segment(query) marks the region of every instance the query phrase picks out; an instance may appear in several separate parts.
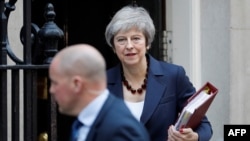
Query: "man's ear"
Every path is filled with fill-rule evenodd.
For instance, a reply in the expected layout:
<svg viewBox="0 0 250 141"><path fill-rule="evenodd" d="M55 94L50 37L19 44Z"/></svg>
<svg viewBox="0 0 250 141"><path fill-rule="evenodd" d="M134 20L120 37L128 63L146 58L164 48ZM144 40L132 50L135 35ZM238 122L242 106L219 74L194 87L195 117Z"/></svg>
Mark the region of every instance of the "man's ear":
<svg viewBox="0 0 250 141"><path fill-rule="evenodd" d="M78 76L74 76L73 79L73 87L74 91L78 92L82 89L84 81L82 78L83 77Z"/></svg>

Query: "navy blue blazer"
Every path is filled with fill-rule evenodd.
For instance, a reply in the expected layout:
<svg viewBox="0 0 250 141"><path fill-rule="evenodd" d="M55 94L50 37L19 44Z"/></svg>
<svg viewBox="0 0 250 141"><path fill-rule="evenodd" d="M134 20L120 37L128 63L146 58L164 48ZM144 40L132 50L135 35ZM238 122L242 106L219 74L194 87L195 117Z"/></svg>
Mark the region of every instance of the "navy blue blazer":
<svg viewBox="0 0 250 141"><path fill-rule="evenodd" d="M92 126L87 136L86 141L150 141L150 138L148 133L145 127L134 117L125 104L122 100L116 97L112 94L109 94L109 95Z"/></svg>
<svg viewBox="0 0 250 141"><path fill-rule="evenodd" d="M195 88L186 75L186 73L183 67L154 59L152 56L148 55L149 57L149 66L147 84L144 106L140 120L144 124L148 131L150 135L152 141L166 141L168 135L167 131L170 125L172 125L176 122L178 115L185 104L185 103L190 96L196 92ZM123 98L123 94L121 72L121 64L109 69L107 72L108 80L108 89L114 94L118 97ZM206 117L204 117L200 125L197 129L193 129L199 134L199 141L207 141L211 138L212 134L212 128L210 123Z"/></svg>

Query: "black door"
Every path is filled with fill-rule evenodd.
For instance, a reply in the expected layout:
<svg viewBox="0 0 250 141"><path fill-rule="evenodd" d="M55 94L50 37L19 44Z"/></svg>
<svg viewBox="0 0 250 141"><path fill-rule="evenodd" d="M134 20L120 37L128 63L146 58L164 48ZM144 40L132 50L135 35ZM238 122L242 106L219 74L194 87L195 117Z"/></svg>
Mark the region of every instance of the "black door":
<svg viewBox="0 0 250 141"><path fill-rule="evenodd" d="M106 60L108 68L116 64L117 63L117 59L110 48L106 43L104 34L106 26L115 12L122 7L126 5L131 4L133 0L85 0L81 1L67 0L32 0L32 22L36 24L40 27L45 23L44 15L44 9L47 3L53 3L55 12L56 13L55 22L64 32L65 37L61 43L59 43L59 50L67 45L79 43L87 43L92 45L96 47L104 56ZM156 35L150 53L157 58L161 60L161 50L162 44L161 40L162 36L162 32L165 28L164 27L164 21L165 16L163 11L165 6L164 0L137 0L136 2L138 6L142 6L146 8L149 12L152 17L156 27ZM58 140L64 140L68 138L70 131L70 126L72 122L73 118L64 115L58 114ZM38 121L38 134L44 130L46 130L46 127L41 127L44 125L42 121ZM39 120L43 120L46 116L39 118ZM40 113L40 115L47 115L44 113ZM39 109L40 108L44 107L38 105Z"/></svg>

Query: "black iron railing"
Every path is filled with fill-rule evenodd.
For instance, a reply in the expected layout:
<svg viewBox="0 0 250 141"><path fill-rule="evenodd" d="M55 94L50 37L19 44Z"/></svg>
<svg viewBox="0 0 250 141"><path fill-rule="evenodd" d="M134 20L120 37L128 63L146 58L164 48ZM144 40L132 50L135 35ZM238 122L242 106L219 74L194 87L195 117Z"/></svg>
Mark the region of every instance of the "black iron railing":
<svg viewBox="0 0 250 141"><path fill-rule="evenodd" d="M45 110L47 110L46 116L48 120L46 127L47 132L45 133L43 138L53 141L57 141L56 115L56 104L50 97L48 94L48 89L49 85L47 72L48 66L52 58L57 51L58 45L58 41L63 37L63 33L54 22L55 16L54 8L52 4L48 4L44 13L46 23L40 28L33 23L31 23L31 0L23 0L23 26L20 30L20 40L23 45L23 58L18 58L12 50L12 46L8 39L8 34L7 29L9 16L15 9L15 4L18 0L11 0L7 2L0 0L0 141L18 141L22 140L27 141L38 141L38 116L39 112L37 106L39 94L42 90L46 98L46 105ZM16 64L12 65L7 64L7 56ZM11 117L8 117L8 110L11 110ZM23 131L23 139L21 139L20 131ZM23 92L23 101L20 100L20 96ZM23 122L24 127L20 127L20 121ZM11 100L8 99L7 95L11 95ZM23 118L19 116L22 111L23 113ZM20 109L21 105L19 104L23 104L23 109ZM12 125L9 130L8 123ZM8 85L8 81L12 81L10 85ZM7 91L9 87L11 91ZM9 133L12 137L8 137ZM8 72L10 72L9 77L8 76ZM22 91L20 90L23 85ZM11 130L11 133L7 132Z"/></svg>

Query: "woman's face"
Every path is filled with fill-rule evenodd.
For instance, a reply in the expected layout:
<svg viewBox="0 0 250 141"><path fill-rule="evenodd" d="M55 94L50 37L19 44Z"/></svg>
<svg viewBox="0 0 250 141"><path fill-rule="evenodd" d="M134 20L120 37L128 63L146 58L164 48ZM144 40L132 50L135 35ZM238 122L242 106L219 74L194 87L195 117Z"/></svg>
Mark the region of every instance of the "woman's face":
<svg viewBox="0 0 250 141"><path fill-rule="evenodd" d="M143 33L144 32L139 31L134 28L131 29L125 32L118 32L114 37L114 50L117 55L119 59L123 64L130 65L135 65L142 62L142 61L145 56L147 50L146 43L146 39Z"/></svg>

